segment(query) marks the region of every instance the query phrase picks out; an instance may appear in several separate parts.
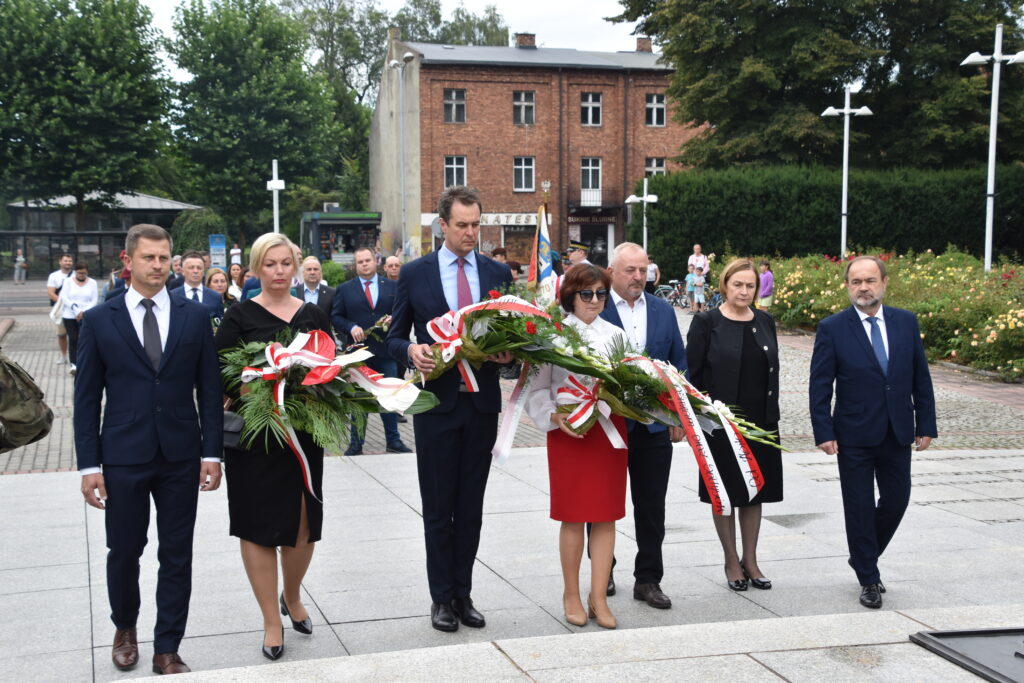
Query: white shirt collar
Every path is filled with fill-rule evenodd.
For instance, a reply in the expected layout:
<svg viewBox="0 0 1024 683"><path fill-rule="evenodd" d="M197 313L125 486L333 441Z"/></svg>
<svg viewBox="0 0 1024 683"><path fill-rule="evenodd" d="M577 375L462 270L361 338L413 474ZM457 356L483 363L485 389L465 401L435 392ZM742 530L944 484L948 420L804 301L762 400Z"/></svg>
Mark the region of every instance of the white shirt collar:
<svg viewBox="0 0 1024 683"><path fill-rule="evenodd" d="M130 309L138 306L145 297L132 286L130 286L125 294L125 298L126 306ZM162 311L169 303L169 298L168 291L165 286L155 295L152 298L155 304L155 308Z"/></svg>
<svg viewBox="0 0 1024 683"><path fill-rule="evenodd" d="M879 308L874 317L879 321L884 322L884 306L880 305ZM854 305L854 308L858 315L861 322L863 323L869 316Z"/></svg>
<svg viewBox="0 0 1024 683"><path fill-rule="evenodd" d="M645 306L645 297L642 291L641 294L635 302L633 306L629 306L629 303L612 288L610 292L614 305L618 308L620 304L624 304L632 310L634 310L638 306Z"/></svg>

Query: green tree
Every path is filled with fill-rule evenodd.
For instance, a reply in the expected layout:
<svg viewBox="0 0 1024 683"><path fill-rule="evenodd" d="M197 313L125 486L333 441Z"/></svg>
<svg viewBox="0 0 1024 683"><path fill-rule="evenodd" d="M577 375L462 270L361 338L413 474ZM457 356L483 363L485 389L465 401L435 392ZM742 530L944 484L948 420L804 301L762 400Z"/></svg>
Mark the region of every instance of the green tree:
<svg viewBox="0 0 1024 683"><path fill-rule="evenodd" d="M278 159L280 172L290 183L316 182L326 171L339 128L332 113L331 89L321 75L305 71L303 57L307 48L304 26L266 0L211 0L208 5L198 0L180 7L174 20L177 37L169 48L179 67L192 74L192 79L178 86L179 101L174 116L176 138L192 174L196 188L206 205L213 206L238 229L238 239L246 240L260 211L270 205L271 198L265 187L273 159Z"/></svg>
<svg viewBox="0 0 1024 683"><path fill-rule="evenodd" d="M224 234L227 226L225 220L218 214L210 209L204 208L196 210L187 210L180 212L173 223L171 232L175 253L183 253L188 250L206 251L209 247L209 234Z"/></svg>
<svg viewBox="0 0 1024 683"><path fill-rule="evenodd" d="M157 55L157 36L150 26L151 14L136 0L5 0L0 3L0 172L7 187L26 196L72 195L76 200L76 228L84 229L88 195L93 195L100 204L109 204L116 193L136 190L160 138L161 119L167 110L167 94Z"/></svg>
<svg viewBox="0 0 1024 683"><path fill-rule="evenodd" d="M819 116L828 105L841 105L844 83L864 83L855 105L870 105L876 116L858 120L852 131L852 152L859 164L888 167L901 165L956 166L985 159L990 75L986 71L958 67L961 60L971 51L991 52L993 26L998 22L1006 24L1005 52L1021 46L1020 7L1007 0L807 0L792 2L769 0L620 0L624 12L610 20L637 22L637 31L654 37L676 70L669 91L678 121L710 124L707 130L682 148L682 161L701 167L717 167L747 163L838 163L843 126ZM1004 70L1001 160L1024 158L1024 73L1012 73L1012 67Z"/></svg>

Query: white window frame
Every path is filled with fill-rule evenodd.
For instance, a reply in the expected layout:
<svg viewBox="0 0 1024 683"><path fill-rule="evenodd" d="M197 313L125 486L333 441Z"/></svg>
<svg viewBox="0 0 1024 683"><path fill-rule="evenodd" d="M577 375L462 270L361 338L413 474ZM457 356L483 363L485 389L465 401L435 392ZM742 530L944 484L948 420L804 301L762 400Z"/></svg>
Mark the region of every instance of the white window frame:
<svg viewBox="0 0 1024 683"><path fill-rule="evenodd" d="M645 161L645 176L648 177L663 175L667 175L666 158L662 157L647 157Z"/></svg>
<svg viewBox="0 0 1024 683"><path fill-rule="evenodd" d="M645 125L649 127L666 127L666 110L665 95L657 93L650 93L646 95L645 114Z"/></svg>
<svg viewBox="0 0 1024 683"><path fill-rule="evenodd" d="M581 125L588 127L601 127L603 118L602 115L602 93L598 92L582 92L580 97L581 115Z"/></svg>
<svg viewBox="0 0 1024 683"><path fill-rule="evenodd" d="M536 163L535 157L529 156L518 156L513 158L513 192L535 192ZM516 186L517 174L520 174L523 181L520 186ZM528 184L526 183L527 175L529 180Z"/></svg>
<svg viewBox="0 0 1024 683"><path fill-rule="evenodd" d="M581 157L581 190L601 190L602 176L602 161L601 157ZM595 171L597 180L596 188L592 183Z"/></svg>
<svg viewBox="0 0 1024 683"><path fill-rule="evenodd" d="M443 91L443 119L445 124L465 124L467 117L467 98L465 89L451 88L445 88ZM462 117L460 121L458 118L458 113L461 111ZM449 119L449 111L451 114L451 119ZM458 96L461 92L461 98Z"/></svg>
<svg viewBox="0 0 1024 683"><path fill-rule="evenodd" d="M535 91L513 91L513 124L527 126L534 125L536 121L535 100Z"/></svg>
<svg viewBox="0 0 1024 683"><path fill-rule="evenodd" d="M445 189L457 185L468 185L467 159L465 155L445 155L444 160L444 175L443 180ZM453 182L449 184L448 179L449 170L451 170ZM458 175L461 170L462 182L459 182Z"/></svg>

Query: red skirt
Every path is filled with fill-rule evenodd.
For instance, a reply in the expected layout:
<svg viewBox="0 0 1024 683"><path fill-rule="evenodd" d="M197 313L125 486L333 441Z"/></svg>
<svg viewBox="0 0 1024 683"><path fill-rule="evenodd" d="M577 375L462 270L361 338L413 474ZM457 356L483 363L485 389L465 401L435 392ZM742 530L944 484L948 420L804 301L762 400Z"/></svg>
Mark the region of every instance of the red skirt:
<svg viewBox="0 0 1024 683"><path fill-rule="evenodd" d="M548 462L549 466L551 518L558 521L578 523L614 521L625 517L625 506L628 453L626 449L614 449L602 427L596 423L582 440L571 438L558 428L547 432ZM617 416L612 416L613 423L625 442L626 436L625 420Z"/></svg>

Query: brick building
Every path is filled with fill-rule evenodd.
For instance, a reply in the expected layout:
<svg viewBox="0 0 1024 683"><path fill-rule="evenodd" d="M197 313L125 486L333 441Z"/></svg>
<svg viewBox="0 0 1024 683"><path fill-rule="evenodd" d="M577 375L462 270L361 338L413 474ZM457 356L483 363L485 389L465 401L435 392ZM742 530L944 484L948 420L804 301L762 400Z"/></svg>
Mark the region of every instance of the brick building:
<svg viewBox="0 0 1024 683"><path fill-rule="evenodd" d="M544 182L549 181L548 204L552 219L552 246L563 250L571 239L591 245L591 261L605 264L609 250L624 239L627 208L624 202L644 176L673 170L671 159L698 129L673 122L665 94L671 71L651 49L650 39L638 38L636 52L608 53L536 47L534 34L516 34L516 47L481 47L402 42L393 28L370 136L370 202L372 210L381 212L384 248L389 251L401 241L403 208L407 249L431 250L431 226L436 220L436 199L447 185L464 184L480 189L484 208L481 249L486 251L503 244L512 260L527 261L538 207L545 199Z"/></svg>

